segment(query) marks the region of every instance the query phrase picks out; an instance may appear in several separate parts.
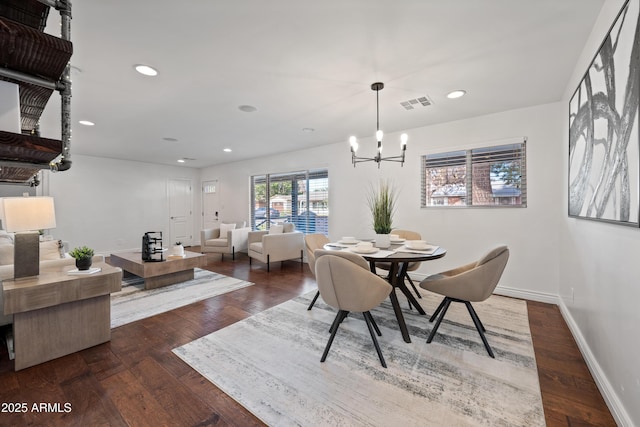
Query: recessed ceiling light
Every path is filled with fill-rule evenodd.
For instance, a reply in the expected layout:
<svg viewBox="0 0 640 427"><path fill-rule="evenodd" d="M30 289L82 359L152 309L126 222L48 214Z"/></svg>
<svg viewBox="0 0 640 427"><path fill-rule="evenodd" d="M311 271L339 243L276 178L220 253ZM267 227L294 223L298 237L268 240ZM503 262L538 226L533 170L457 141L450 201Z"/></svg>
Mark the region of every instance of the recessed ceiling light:
<svg viewBox="0 0 640 427"><path fill-rule="evenodd" d="M241 105L238 107L240 111L247 112L253 112L257 111L257 108L253 106L249 105Z"/></svg>
<svg viewBox="0 0 640 427"><path fill-rule="evenodd" d="M447 97L451 99L459 98L465 95L467 91L463 90L456 90L447 94Z"/></svg>
<svg viewBox="0 0 640 427"><path fill-rule="evenodd" d="M231 150L233 149L228 148L224 148L223 151L228 153L233 151Z"/></svg>
<svg viewBox="0 0 640 427"><path fill-rule="evenodd" d="M315 131L315 129L314 128L306 127L302 129L303 132L310 133Z"/></svg>
<svg viewBox="0 0 640 427"><path fill-rule="evenodd" d="M141 64L137 64L139 65L135 65L135 70L141 74L148 76L155 76L159 73L158 72L157 70L149 66Z"/></svg>
<svg viewBox="0 0 640 427"><path fill-rule="evenodd" d="M94 126L95 124L96 123L86 120L81 120L80 119L79 124L86 126Z"/></svg>
<svg viewBox="0 0 640 427"><path fill-rule="evenodd" d="M185 163L185 159L178 159L177 162L180 163Z"/></svg>

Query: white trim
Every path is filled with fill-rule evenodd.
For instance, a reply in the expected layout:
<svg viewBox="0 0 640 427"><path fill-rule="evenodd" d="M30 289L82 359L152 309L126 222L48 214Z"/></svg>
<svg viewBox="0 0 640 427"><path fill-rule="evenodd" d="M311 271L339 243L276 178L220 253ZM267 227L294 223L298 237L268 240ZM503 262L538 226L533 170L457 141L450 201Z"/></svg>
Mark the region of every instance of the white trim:
<svg viewBox="0 0 640 427"><path fill-rule="evenodd" d="M545 293L503 286L497 286L494 293L499 295L528 300L558 305L559 301L559 297L555 294ZM410 275L413 280L418 282L426 278L427 275L420 273L411 273ZM415 286L419 286L417 282Z"/></svg>
<svg viewBox="0 0 640 427"><path fill-rule="evenodd" d="M497 286L494 293L499 295L522 299L546 303L557 305L559 301L558 295L553 294L520 289L503 286Z"/></svg>
<svg viewBox="0 0 640 427"><path fill-rule="evenodd" d="M588 344L581 333L579 328L567 307L561 299L558 304L562 315L572 334L602 396L618 426L626 426L631 427L634 425L630 417L616 393L614 388L610 382L591 351Z"/></svg>

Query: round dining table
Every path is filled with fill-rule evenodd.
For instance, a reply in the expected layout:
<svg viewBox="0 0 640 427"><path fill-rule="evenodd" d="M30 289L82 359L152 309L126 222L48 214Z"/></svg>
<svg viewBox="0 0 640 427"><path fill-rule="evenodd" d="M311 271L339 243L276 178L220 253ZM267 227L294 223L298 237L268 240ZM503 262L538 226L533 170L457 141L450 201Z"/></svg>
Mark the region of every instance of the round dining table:
<svg viewBox="0 0 640 427"><path fill-rule="evenodd" d="M402 250L403 244L393 244L389 249L380 249L383 251L392 251L388 256L381 257L379 252L369 254L354 252L361 256L369 263L371 271L376 275L376 264L386 263L385 269L389 271L387 279L393 288L390 294L390 300L404 340L405 342L410 343L411 341L408 330L396 293L397 288L406 296L410 303L421 315L425 315L426 313L412 293L406 285L404 278L410 263L428 261L443 258L446 254L446 249L439 247L430 252L410 251L410 249ZM351 250L349 246L330 243L323 246L325 250Z"/></svg>

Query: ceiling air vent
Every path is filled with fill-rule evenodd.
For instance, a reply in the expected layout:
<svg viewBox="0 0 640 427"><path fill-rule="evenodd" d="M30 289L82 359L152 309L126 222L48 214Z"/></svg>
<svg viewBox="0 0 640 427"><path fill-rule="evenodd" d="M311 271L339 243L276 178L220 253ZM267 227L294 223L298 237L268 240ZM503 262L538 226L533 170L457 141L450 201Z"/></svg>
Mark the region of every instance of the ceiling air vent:
<svg viewBox="0 0 640 427"><path fill-rule="evenodd" d="M401 106L407 110L412 110L421 106L425 107L428 106L432 105L433 103L427 96L424 96L420 97L401 102Z"/></svg>

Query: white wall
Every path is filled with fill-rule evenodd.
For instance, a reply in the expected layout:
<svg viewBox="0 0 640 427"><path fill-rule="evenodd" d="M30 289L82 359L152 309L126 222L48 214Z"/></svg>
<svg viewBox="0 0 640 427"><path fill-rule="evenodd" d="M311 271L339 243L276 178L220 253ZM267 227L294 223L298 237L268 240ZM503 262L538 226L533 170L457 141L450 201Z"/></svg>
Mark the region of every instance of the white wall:
<svg viewBox="0 0 640 427"><path fill-rule="evenodd" d="M556 156L562 157L563 200L560 227L560 286L561 308L601 390L619 424L628 426L640 425L640 342L638 328L640 324L640 312L637 307L640 296L640 263L638 257L640 253L640 229L571 218L567 217L568 135L568 120L564 121L563 142ZM623 0L607 0L566 89L562 102L566 116L570 99L624 2ZM632 0L636 11L631 17L637 17L638 0Z"/></svg>
<svg viewBox="0 0 640 427"><path fill-rule="evenodd" d="M199 239L200 219L200 208L199 171L190 168L165 166L147 163L74 155L72 159L72 167L68 171L55 173L47 172L39 191L55 197L57 228L50 233L55 237L69 242L70 248L83 245L91 246L99 253L136 249L140 249L143 233L150 231L162 231L165 239L164 245L169 247L169 218L168 183L170 179L192 179L194 200L194 242Z"/></svg>
<svg viewBox="0 0 640 427"><path fill-rule="evenodd" d="M556 302L559 266L557 260L559 209L562 191L558 185L561 167L559 156L548 153L556 153L562 141L561 134L565 111L557 103L427 127L407 130L410 138L404 168L396 163L383 163L379 170L374 163L360 164L353 168L347 141L326 146L202 169L202 180L218 178L221 191L221 220L249 219L250 175L325 167L329 169L330 209L329 235L332 240L344 235L373 236L365 195L367 186L382 178L391 178L401 191L398 208L394 221L395 227L416 230L426 239L447 248L449 254L441 260L424 263L419 271L423 274L432 273L477 259L489 248L499 243L507 243L511 249L511 258L500 285L501 292L546 301ZM420 157L427 152L498 143L504 138L528 136L527 151L528 207L500 209L420 209L421 172ZM385 138L388 154L392 156L394 148L399 148L399 134L386 134ZM361 144L362 155L373 154L374 142L363 140Z"/></svg>

